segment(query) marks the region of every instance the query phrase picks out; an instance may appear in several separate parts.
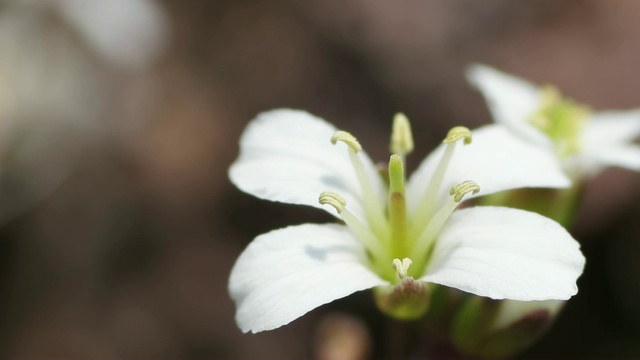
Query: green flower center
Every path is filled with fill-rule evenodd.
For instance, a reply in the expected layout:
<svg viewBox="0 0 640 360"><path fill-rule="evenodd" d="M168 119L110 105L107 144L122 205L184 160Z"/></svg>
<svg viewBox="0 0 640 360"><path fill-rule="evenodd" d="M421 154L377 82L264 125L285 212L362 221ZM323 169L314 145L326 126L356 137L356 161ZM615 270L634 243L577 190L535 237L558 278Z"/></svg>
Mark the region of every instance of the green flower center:
<svg viewBox="0 0 640 360"><path fill-rule="evenodd" d="M550 137L557 155L561 158L566 158L579 152L581 148L580 137L580 132L590 112L588 108L582 105L576 103L569 99L562 97L558 90L549 86L543 88L541 95L541 105L537 112L529 119L530 123Z"/></svg>
<svg viewBox="0 0 640 360"><path fill-rule="evenodd" d="M344 131L337 131L330 141L334 144L340 142L345 144L362 192L361 200L364 210L364 219L360 219L348 210L349 204L338 194L326 191L320 194L319 203L333 206L365 248L369 267L381 277L394 284L400 284L409 277L420 278L427 268L436 239L450 216L466 194L479 192L479 186L471 181L466 181L450 189L450 198L445 204L438 203L442 182L457 143L471 143L471 133L466 127L456 127L450 130L443 142L446 148L430 180L425 179L426 187L415 209L409 213L405 191L405 158L413 149L413 140L409 122L404 115L398 114L394 119L390 148L392 153L388 165L387 199L382 203L374 190L374 184L365 169L359 153L363 148L354 136Z"/></svg>

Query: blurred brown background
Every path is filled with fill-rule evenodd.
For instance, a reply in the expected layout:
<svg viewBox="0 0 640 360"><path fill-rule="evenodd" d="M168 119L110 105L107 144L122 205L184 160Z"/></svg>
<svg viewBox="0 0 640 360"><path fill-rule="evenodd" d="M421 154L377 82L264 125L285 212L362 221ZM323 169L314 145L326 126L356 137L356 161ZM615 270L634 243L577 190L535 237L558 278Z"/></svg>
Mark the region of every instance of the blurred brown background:
<svg viewBox="0 0 640 360"><path fill-rule="evenodd" d="M640 0L419 1L338 0L204 0L120 1L127 15L109 16L98 0L44 2L24 0L5 0L0 5L0 243L0 357L91 357L110 358L189 357L228 358L297 358L314 356L314 342L325 314L349 312L372 328L373 354L379 353L382 317L375 312L369 294L357 294L319 309L281 329L256 335L242 335L233 322L234 308L226 289L229 271L239 253L257 234L290 224L332 220L314 210L260 201L235 189L227 179L227 169L237 154L240 131L258 112L278 107L303 108L357 135L373 158L385 159L392 115L401 110L412 120L417 148L408 165L414 168L454 124L474 127L491 121L483 100L464 82L464 68L472 62L483 62L540 83L555 83L565 94L596 109L640 107ZM551 331L523 357L640 356L640 175L612 168L591 182L574 232L588 258L578 296L571 300Z"/></svg>

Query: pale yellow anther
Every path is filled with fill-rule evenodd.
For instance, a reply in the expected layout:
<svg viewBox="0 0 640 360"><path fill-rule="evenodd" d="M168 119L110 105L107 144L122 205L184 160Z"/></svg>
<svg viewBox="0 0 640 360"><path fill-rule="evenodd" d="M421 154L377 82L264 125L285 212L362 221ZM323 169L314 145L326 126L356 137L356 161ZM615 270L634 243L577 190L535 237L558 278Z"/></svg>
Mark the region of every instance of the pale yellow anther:
<svg viewBox="0 0 640 360"><path fill-rule="evenodd" d="M341 196L336 193L332 192L322 192L319 197L319 203L322 205L328 204L335 208L338 213L342 213L344 206L346 206L346 201Z"/></svg>
<svg viewBox="0 0 640 360"><path fill-rule="evenodd" d="M410 123L407 117L403 113L399 113L394 116L390 148L390 152L396 154L407 155L414 150L414 143Z"/></svg>
<svg viewBox="0 0 640 360"><path fill-rule="evenodd" d="M405 258L401 261L400 259L396 258L392 261L392 267L396 270L397 274L400 279L404 279L407 275L408 270L409 268L412 264L412 260L408 258Z"/></svg>
<svg viewBox="0 0 640 360"><path fill-rule="evenodd" d="M351 134L345 131L339 130L333 135L331 139L331 143L335 145L339 141L345 143L351 150L355 152L359 152L362 148L360 144L356 138Z"/></svg>
<svg viewBox="0 0 640 360"><path fill-rule="evenodd" d="M455 186L450 190L450 194L454 199L454 201L458 203L458 202L462 201L463 197L470 192L473 194L477 194L480 190L480 187L475 182L467 180Z"/></svg>
<svg viewBox="0 0 640 360"><path fill-rule="evenodd" d="M443 141L443 143L448 144L453 143L459 140L464 138L464 144L467 145L471 143L472 139L471 132L468 128L462 126L458 126L453 128L448 132L447 137Z"/></svg>

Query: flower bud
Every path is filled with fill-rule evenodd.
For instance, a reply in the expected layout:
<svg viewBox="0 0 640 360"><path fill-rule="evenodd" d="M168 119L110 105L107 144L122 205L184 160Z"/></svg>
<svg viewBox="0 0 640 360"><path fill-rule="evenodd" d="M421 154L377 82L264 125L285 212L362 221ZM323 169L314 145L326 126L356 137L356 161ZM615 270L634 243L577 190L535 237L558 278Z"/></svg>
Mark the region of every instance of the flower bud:
<svg viewBox="0 0 640 360"><path fill-rule="evenodd" d="M469 296L456 314L453 322L451 338L454 345L461 353L471 356L485 358L503 358L514 354L528 347L544 334L551 324L565 302L559 300L537 301L521 301L505 300L499 301L476 296Z"/></svg>

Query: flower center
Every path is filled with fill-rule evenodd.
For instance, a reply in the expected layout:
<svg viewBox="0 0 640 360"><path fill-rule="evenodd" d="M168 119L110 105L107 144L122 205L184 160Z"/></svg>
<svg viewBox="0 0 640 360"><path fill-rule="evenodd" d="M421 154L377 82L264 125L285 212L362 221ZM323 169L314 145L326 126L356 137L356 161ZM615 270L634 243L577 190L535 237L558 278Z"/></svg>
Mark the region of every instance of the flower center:
<svg viewBox="0 0 640 360"><path fill-rule="evenodd" d="M398 114L394 119L390 148L394 153L390 157L388 168L387 204L381 202L374 189L375 183L365 168L359 153L363 148L353 135L344 131L337 131L331 139L332 144L341 142L347 145L348 153L361 189L361 200L365 212L362 220L347 210L347 202L338 193L324 192L320 194L319 203L333 206L343 220L361 242L366 250L370 267L383 278L393 283L399 283L409 276L419 278L426 270L433 247L441 230L452 213L467 194L479 192L479 186L471 181L465 181L450 189L450 199L443 204L438 204L438 198L447 169L459 140L466 144L471 143L471 133L466 127L453 127L443 142L447 146L433 174L422 183L427 184L418 205L413 213L408 215L405 190L405 172L404 159L413 149L413 140L409 122L404 115Z"/></svg>
<svg viewBox="0 0 640 360"><path fill-rule="evenodd" d="M562 97L558 90L552 87L548 86L543 88L541 95L541 105L537 112L530 118L530 123L545 133L552 139L555 150L559 157L564 158L575 154L580 151L581 145L579 137L582 128L589 114L589 109L570 100Z"/></svg>

